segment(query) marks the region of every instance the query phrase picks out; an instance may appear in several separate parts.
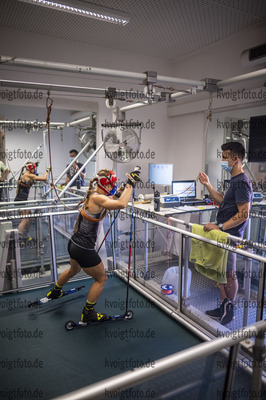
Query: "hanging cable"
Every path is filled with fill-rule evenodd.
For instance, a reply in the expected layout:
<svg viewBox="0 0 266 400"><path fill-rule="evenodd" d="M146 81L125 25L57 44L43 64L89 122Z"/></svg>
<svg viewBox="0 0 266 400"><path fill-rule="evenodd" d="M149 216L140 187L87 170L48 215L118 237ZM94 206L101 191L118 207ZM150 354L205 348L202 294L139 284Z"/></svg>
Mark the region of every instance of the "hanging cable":
<svg viewBox="0 0 266 400"><path fill-rule="evenodd" d="M205 164L207 140L207 135L209 122L213 121L212 120L212 108L213 98L213 94L211 91L209 94L209 98L208 113L206 119L207 119L205 128L204 133L204 141L203 154L202 165L204 166ZM201 191L202 195L204 193L203 190ZM197 179L199 178L198 176Z"/></svg>
<svg viewBox="0 0 266 400"><path fill-rule="evenodd" d="M48 144L49 160L50 164L51 182L50 186L51 184L52 190L53 188L58 199L64 206L65 207L70 210L74 210L78 208L84 201L84 200L79 202L76 207L70 207L65 204L61 199L58 194L56 188L54 184L53 173L52 163L51 154L50 132L50 123L53 100L50 96L50 92L48 89L46 103L47 113L46 124L48 136Z"/></svg>
<svg viewBox="0 0 266 400"><path fill-rule="evenodd" d="M209 111L207 118L211 123L212 119L212 110L213 96L213 92L210 92L209 95L209 100L208 113Z"/></svg>

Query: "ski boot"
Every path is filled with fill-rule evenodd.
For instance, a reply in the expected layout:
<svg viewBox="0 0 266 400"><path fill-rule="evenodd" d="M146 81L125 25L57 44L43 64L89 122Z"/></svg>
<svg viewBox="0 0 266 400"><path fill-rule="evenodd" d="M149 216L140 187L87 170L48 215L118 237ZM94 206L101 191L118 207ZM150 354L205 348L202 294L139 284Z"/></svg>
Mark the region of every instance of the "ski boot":
<svg viewBox="0 0 266 400"><path fill-rule="evenodd" d="M85 323L90 322L100 322L109 318L108 317L106 314L101 314L97 312L94 309L94 305L95 307L96 303L91 303L87 301L85 307L84 305L83 311L81 317L81 321Z"/></svg>
<svg viewBox="0 0 266 400"><path fill-rule="evenodd" d="M46 297L50 299L55 299L59 298L63 296L63 292L62 287L60 287L56 284L53 289L49 292L47 293Z"/></svg>
<svg viewBox="0 0 266 400"><path fill-rule="evenodd" d="M30 248L32 245L33 238L31 237L27 231L22 231L24 232L19 232L19 237L20 247L25 247Z"/></svg>

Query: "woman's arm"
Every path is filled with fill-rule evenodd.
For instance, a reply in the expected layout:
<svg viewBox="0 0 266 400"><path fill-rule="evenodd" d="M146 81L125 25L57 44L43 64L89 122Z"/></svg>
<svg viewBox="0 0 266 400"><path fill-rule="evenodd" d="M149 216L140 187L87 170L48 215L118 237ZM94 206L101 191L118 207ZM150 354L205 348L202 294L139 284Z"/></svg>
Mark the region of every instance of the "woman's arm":
<svg viewBox="0 0 266 400"><path fill-rule="evenodd" d="M31 179L29 180L38 181L47 181L49 175L49 171L46 170L45 174L42 176L34 175L36 174L30 174L32 173L25 175Z"/></svg>
<svg viewBox="0 0 266 400"><path fill-rule="evenodd" d="M132 186L128 184L126 184L126 186L120 197L116 200L111 198L104 195L100 195L91 197L91 201L95 204L99 206L108 210L111 210L122 209L126 207L130 199L132 192Z"/></svg>

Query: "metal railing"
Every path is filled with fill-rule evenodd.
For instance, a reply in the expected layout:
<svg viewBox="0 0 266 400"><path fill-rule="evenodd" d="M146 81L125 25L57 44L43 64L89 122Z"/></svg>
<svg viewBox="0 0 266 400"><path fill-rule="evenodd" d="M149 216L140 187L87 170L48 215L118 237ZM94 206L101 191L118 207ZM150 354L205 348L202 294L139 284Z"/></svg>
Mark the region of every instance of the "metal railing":
<svg viewBox="0 0 266 400"><path fill-rule="evenodd" d="M142 216L134 213L134 218L141 220L147 224L151 224L154 226L158 226L177 233L180 235L179 246L179 259L185 262L184 277L184 296L182 296L182 267L180 270L179 276L178 299L178 311L181 312L182 306L182 297L186 298L187 296L186 290L187 286L187 275L188 259L187 250L188 246L186 244L188 238L193 238L207 243L217 247L221 248L222 244L217 242L192 233L188 231ZM265 277L266 267L265 269L266 258L262 256L237 248L233 246L225 245L225 249L233 252L242 256L247 260L255 260L259 262L260 266L260 276L258 294L257 321L262 319L264 299ZM26 218L49 217L51 237L54 235L53 228L53 217L56 216L74 214L78 212L77 210L64 211L60 209L64 206L59 204L55 205L47 205L34 207L38 213L27 215ZM29 208L25 208L15 209L17 208L11 209L9 208L0 210L0 221L14 220L22 218L21 216L16 214L12 215L12 211L22 211ZM55 274L54 279L57 280L55 247L52 239L51 244L51 250ZM255 247L266 249L266 245L259 243L249 241L249 244ZM172 220L191 227L193 225L177 219L171 218ZM245 243L247 240L229 235L233 239ZM121 210L121 214L126 214L130 216L129 210ZM145 229L146 233L146 239L147 241L148 229ZM50 211L50 209L58 208L56 211Z"/></svg>
<svg viewBox="0 0 266 400"><path fill-rule="evenodd" d="M188 297L186 291L188 278L187 273L188 269L187 238L191 238L196 239L220 248L224 246L223 245L214 240L209 239L185 230L157 221L135 214L134 217L152 225L161 227L180 234L179 243L179 260L185 260L184 279L184 298ZM242 256L249 260L255 260L259 262L260 266L260 275L258 293L258 303L256 320L259 321L263 319L264 292L265 288L266 268L266 257L251 253L245 250L240 249L230 245L225 244L223 249L233 252ZM182 274L183 276L182 268L180 268L178 291L178 303L177 308L180 313L182 310ZM264 248L266 249L266 245L250 241L249 244L255 247ZM244 244L247 240L230 235L229 236L233 239ZM193 225L177 219L175 220L187 226ZM126 210L120 210L128 215L131 214Z"/></svg>
<svg viewBox="0 0 266 400"><path fill-rule="evenodd" d="M230 245L219 243L219 248L224 248L225 250L229 250L245 257L245 272L250 272L252 268L252 259L256 260L260 262L260 274L262 278L259 283L258 299L262 301L258 300L257 313L257 322L263 318L264 291L265 285L265 266L266 258L255 254L253 254L249 251L242 250ZM238 243L242 243L243 245L247 245L249 249L255 248L264 249L266 252L266 244L256 242L246 239L244 239L228 234L228 238ZM247 273L246 275L245 290L245 300L248 300L250 296L251 274ZM170 216L169 220L185 225L190 228L192 228L193 224L171 217ZM248 317L248 309L246 306L244 309L243 321L243 325L247 325ZM209 241L203 240L204 238L198 235L195 235L201 240L214 245L217 246L217 242L213 240L207 239ZM188 257L185 257L185 282L187 281L187 277ZM186 246L188 237L192 237L196 238L195 236L191 236L190 234L185 235L184 239L185 241L185 248ZM263 281L263 276L264 278L264 284Z"/></svg>
<svg viewBox="0 0 266 400"><path fill-rule="evenodd" d="M52 400L87 400L91 399L95 400L109 397L122 391L161 375L169 372L175 368L182 367L188 363L213 354L218 352L225 348L230 347L230 351L223 391L223 400L228 400L231 396L234 379L233 372L236 364L237 350L239 343L251 337L255 337L255 342L253 350L254 356L252 383L249 399L254 400L261 399L261 386L262 362L265 357L264 337L266 330L266 321L260 321L241 330L231 332L228 337L218 338L211 341L199 344L187 349L155 361L152 368L139 368L111 377L100 382L83 388L68 394L58 397Z"/></svg>
<svg viewBox="0 0 266 400"><path fill-rule="evenodd" d="M226 249L234 252L249 259L259 261L261 273L259 282L258 295L257 323L237 331L232 332L228 337L215 339L157 361L153 369L140 369L124 373L75 392L71 394L59 397L60 400L96 399L103 397L106 391L121 390L143 382L167 372L176 367L179 367L191 361L211 354L227 347L231 347L227 376L225 381L224 392L224 399L229 399L232 387L233 377L233 369L234 361L237 356L237 347L239 343L248 337L256 336L253 354L255 358L254 362L252 390L255 394L251 400L259 399L258 395L261 382L261 357L265 354L264 343L264 333L266 330L266 321L261 321L263 318L263 312L265 281L265 272L266 258L250 252L230 246L230 250L227 246ZM212 245L222 247L216 241L208 239L179 228L148 218L134 214L135 219L142 220L145 224L151 224L180 234L179 249L179 259L183 261L187 258L185 253L186 249L185 238L192 238L197 239ZM55 282L58 277L56 265L56 258L54 224L54 216L73 214L78 211L48 211L47 209L55 207L60 209L60 205L52 206L43 205L38 208L47 211L41 215L41 217L48 217L49 221L51 240L51 255ZM182 285L186 286L186 281L182 282L182 268L180 268L179 281L177 313L182 316ZM1 219L19 219L19 216L0 218ZM121 210L122 213L131 214L126 210ZM177 221L187 225L182 219ZM254 243L254 246L259 245L261 249L261 244ZM148 235L147 225L145 231ZM32 218L37 217L33 213ZM186 267L183 272L186 274ZM237 238L239 242L242 239Z"/></svg>

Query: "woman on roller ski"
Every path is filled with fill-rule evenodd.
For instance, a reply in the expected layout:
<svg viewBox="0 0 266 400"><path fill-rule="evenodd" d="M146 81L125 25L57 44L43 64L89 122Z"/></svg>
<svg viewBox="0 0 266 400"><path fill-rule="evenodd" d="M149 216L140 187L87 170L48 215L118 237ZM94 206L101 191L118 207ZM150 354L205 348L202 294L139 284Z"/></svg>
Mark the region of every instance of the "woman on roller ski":
<svg viewBox="0 0 266 400"><path fill-rule="evenodd" d="M15 202L20 201L27 201L29 196L30 189L35 181L47 181L50 172L50 168L47 168L45 173L42 177L37 175L37 167L38 163L28 162L22 169L18 181L16 196L14 200ZM18 227L20 239L25 235L28 240L28 232L32 223L32 218L23 218ZM20 214L23 215L27 215L31 214L31 211L21 211Z"/></svg>
<svg viewBox="0 0 266 400"><path fill-rule="evenodd" d="M75 225L73 234L68 245L68 250L70 257L70 267L61 274L54 287L46 296L53 299L63 296L62 287L73 277L83 269L85 273L92 277L94 281L88 293L87 300L82 312L81 319L82 322L96 322L104 320L109 317L105 314L100 314L94 310L97 301L101 294L107 279L103 263L95 249L97 234L99 223L104 217L108 210L116 210L125 208L129 202L135 183L140 181L140 169L135 169L131 174L127 174L128 180L124 190L119 189L120 198L114 200L113 196L116 190L115 182L117 178L113 171L107 169L103 169L98 172L95 178L90 181L90 185L86 195L85 201L81 209Z"/></svg>

